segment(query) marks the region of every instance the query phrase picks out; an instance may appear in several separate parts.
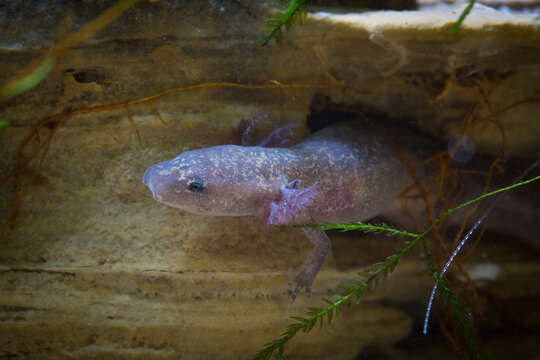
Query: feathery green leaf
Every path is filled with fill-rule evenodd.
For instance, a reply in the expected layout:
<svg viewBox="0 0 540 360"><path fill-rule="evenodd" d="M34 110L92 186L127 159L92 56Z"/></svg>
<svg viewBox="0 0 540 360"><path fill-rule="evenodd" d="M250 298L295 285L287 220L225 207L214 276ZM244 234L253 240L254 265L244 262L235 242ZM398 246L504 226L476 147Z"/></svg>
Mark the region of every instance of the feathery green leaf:
<svg viewBox="0 0 540 360"><path fill-rule="evenodd" d="M273 38L277 43L281 42L283 34L282 33L283 26L287 32L290 31L292 24L297 23L302 24L307 16L306 0L290 0L287 10L275 18L267 19L265 23L271 27L263 31L265 34L262 40L262 45L267 46Z"/></svg>

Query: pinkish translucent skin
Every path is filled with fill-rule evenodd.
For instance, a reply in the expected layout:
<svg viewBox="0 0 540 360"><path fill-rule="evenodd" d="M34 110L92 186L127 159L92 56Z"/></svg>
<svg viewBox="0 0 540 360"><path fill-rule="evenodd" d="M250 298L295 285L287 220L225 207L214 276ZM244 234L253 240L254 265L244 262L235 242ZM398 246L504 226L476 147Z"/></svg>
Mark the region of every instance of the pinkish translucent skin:
<svg viewBox="0 0 540 360"><path fill-rule="evenodd" d="M408 169L396 156L391 146L377 133L356 122L349 122L322 129L291 148L267 148L259 146L245 146L225 145L184 152L175 158L152 166L146 172L143 179L157 201L193 213L216 216L257 216L265 225L285 225L295 223L321 223L362 221L384 212L403 189L412 184ZM290 294L294 299L303 288L309 294L311 285L331 248L330 240L323 231L313 228L303 228L304 232L315 248L294 280L295 286ZM422 140L397 131L393 140L401 137L419 147L423 147ZM192 186L194 182L198 184L194 191ZM397 143L401 150L404 145Z"/></svg>
<svg viewBox="0 0 540 360"><path fill-rule="evenodd" d="M295 189L291 189L284 187L280 188L282 193L281 198L278 202L270 202L270 213L268 218L267 225L285 225L293 223L296 218L308 211L318 193L316 184L315 184L307 188L299 190Z"/></svg>
<svg viewBox="0 0 540 360"><path fill-rule="evenodd" d="M245 146L225 145L184 152L173 159L154 165L146 171L143 181L149 188L157 201L193 213L214 216L253 216L262 217L262 223L276 225L306 222L328 223L332 222L361 221L377 215L384 211L404 188L412 184L408 169L395 155L390 146L374 132L355 123L343 123L317 132L291 148L266 148L258 146ZM195 179L202 181L204 188L203 192L194 193L189 190L189 183ZM299 186L292 188L286 186L294 180ZM419 143L418 139L414 139L414 143Z"/></svg>

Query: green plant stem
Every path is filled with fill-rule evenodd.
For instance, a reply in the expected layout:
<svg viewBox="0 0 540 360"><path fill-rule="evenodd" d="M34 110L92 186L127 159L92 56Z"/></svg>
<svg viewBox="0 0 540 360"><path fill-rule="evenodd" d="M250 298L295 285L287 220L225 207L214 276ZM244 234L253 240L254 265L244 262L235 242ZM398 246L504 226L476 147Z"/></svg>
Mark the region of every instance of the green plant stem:
<svg viewBox="0 0 540 360"><path fill-rule="evenodd" d="M456 22L452 26L449 32L452 34L458 33L457 32L465 19L469 14L474 6L476 2L476 0L469 0L469 2L467 6L460 15L460 16Z"/></svg>
<svg viewBox="0 0 540 360"><path fill-rule="evenodd" d="M505 187L483 194L473 199L463 203L447 211L442 215L435 220L420 236L425 236L437 225L448 216L460 209L475 203L483 199L497 194L506 191L529 184L540 179L540 176L536 176L536 177L510 185L510 186Z"/></svg>

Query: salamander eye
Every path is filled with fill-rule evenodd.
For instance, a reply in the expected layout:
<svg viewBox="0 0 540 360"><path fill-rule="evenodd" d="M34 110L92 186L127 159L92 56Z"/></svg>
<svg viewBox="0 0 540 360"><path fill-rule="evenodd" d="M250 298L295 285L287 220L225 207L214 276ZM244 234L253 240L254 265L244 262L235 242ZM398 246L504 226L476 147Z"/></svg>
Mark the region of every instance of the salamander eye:
<svg viewBox="0 0 540 360"><path fill-rule="evenodd" d="M188 190L194 193L202 193L204 189L204 184L202 179L198 178L193 178L195 179L190 180L187 187L188 187Z"/></svg>

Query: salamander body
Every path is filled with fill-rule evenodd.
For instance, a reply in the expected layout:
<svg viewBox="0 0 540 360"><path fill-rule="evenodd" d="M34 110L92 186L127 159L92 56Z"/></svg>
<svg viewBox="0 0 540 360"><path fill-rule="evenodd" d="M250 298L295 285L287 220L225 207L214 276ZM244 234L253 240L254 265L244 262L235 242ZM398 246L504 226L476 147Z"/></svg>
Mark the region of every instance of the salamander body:
<svg viewBox="0 0 540 360"><path fill-rule="evenodd" d="M396 154L396 150L381 133L368 128L362 123L350 121L319 130L291 148L268 148L256 146L225 145L184 152L173 159L151 166L145 173L143 179L157 201L193 213L214 216L255 216L268 226L301 223L319 223L363 221L383 212L413 180L405 163ZM330 241L323 231L313 228L303 228L304 233L316 247L295 279L296 286L292 293L293 299L303 288L308 292L331 247ZM408 134L394 132L392 139L414 142ZM410 161L417 161L417 151L407 151L405 155ZM402 148L399 140L396 147ZM421 140L417 146L423 147Z"/></svg>

